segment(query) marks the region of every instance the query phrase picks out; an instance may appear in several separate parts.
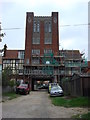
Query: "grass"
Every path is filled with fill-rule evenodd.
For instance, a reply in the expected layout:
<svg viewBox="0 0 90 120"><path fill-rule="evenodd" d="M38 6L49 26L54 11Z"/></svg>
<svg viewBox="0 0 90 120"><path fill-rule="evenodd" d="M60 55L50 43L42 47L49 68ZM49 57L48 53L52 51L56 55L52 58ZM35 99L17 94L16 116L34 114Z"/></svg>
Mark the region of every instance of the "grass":
<svg viewBox="0 0 90 120"><path fill-rule="evenodd" d="M82 118L88 120L90 120L90 112L89 112L86 114L80 115L80 114L72 116L72 118Z"/></svg>
<svg viewBox="0 0 90 120"><path fill-rule="evenodd" d="M53 104L57 106L71 107L90 107L89 99L87 97L83 97L71 98L68 99L63 97L62 98L60 97L53 97L55 98L51 98Z"/></svg>
<svg viewBox="0 0 90 120"><path fill-rule="evenodd" d="M7 98L9 100L16 98L22 95L18 94L14 93L16 92L7 92L9 93L4 93L2 94L3 98Z"/></svg>

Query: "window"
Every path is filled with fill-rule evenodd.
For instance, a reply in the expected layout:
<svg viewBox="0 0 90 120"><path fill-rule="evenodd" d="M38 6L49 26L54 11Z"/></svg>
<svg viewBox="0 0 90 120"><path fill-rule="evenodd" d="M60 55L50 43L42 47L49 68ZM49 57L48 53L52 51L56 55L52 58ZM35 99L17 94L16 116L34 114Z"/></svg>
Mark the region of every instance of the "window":
<svg viewBox="0 0 90 120"><path fill-rule="evenodd" d="M40 32L40 22L38 21L34 21L33 28L33 32Z"/></svg>
<svg viewBox="0 0 90 120"><path fill-rule="evenodd" d="M19 60L16 60L16 64L20 63L19 62Z"/></svg>
<svg viewBox="0 0 90 120"><path fill-rule="evenodd" d="M23 69L23 64L20 64L18 65L19 69Z"/></svg>
<svg viewBox="0 0 90 120"><path fill-rule="evenodd" d="M32 64L39 64L39 59L37 58L32 58Z"/></svg>
<svg viewBox="0 0 90 120"><path fill-rule="evenodd" d="M24 51L19 51L18 54L18 58L20 59L24 59L24 53L25 55Z"/></svg>
<svg viewBox="0 0 90 120"><path fill-rule="evenodd" d="M15 64L15 60L13 60L13 64Z"/></svg>
<svg viewBox="0 0 90 120"><path fill-rule="evenodd" d="M49 32L51 32L51 22L49 22Z"/></svg>
<svg viewBox="0 0 90 120"><path fill-rule="evenodd" d="M29 64L29 59L26 59L26 64Z"/></svg>
<svg viewBox="0 0 90 120"><path fill-rule="evenodd" d="M10 60L6 60L6 63L9 64L10 64Z"/></svg>
<svg viewBox="0 0 90 120"><path fill-rule="evenodd" d="M36 21L34 21L34 26L33 24L34 28L33 26L33 32L36 32Z"/></svg>
<svg viewBox="0 0 90 120"><path fill-rule="evenodd" d="M33 38L32 40L32 44L40 44L40 38L38 36L37 38Z"/></svg>
<svg viewBox="0 0 90 120"><path fill-rule="evenodd" d="M44 54L52 53L52 50L50 49L44 49Z"/></svg>
<svg viewBox="0 0 90 120"><path fill-rule="evenodd" d="M52 44L52 39L50 38L45 38L44 43L47 44Z"/></svg>
<svg viewBox="0 0 90 120"><path fill-rule="evenodd" d="M35 55L39 55L40 54L40 50L38 49L32 49L32 54Z"/></svg>
<svg viewBox="0 0 90 120"><path fill-rule="evenodd" d="M40 24L38 20L37 25L37 32L41 31L40 30Z"/></svg>
<svg viewBox="0 0 90 120"><path fill-rule="evenodd" d="M49 32L51 32L51 21L45 21L44 28L46 33Z"/></svg>
<svg viewBox="0 0 90 120"><path fill-rule="evenodd" d="M19 62L21 64L25 63L24 62L24 60L20 59Z"/></svg>
<svg viewBox="0 0 90 120"><path fill-rule="evenodd" d="M6 63L6 60L3 60L3 64Z"/></svg>

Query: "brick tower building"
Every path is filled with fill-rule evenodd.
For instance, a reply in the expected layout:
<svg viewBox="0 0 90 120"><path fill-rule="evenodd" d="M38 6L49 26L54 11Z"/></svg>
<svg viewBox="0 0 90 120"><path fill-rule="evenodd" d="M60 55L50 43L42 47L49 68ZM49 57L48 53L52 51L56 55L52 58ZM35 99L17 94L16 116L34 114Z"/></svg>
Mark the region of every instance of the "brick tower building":
<svg viewBox="0 0 90 120"><path fill-rule="evenodd" d="M67 77L71 77L75 74L81 74L83 69L88 65L83 63L86 61L84 59L83 61L82 54L80 54L79 50L59 50L59 36L58 17L58 12L52 12L52 15L50 16L34 16L34 13L32 12L27 12L26 17L26 24L25 43L25 50L6 50L7 46L5 45L3 51L4 49L4 54L2 62L2 68L3 70L7 67L9 66L12 70L12 79L14 79L20 81L24 80L25 82L29 82L30 84L31 90L36 90L39 84L44 84L50 82L58 82L61 86L62 81L66 78L67 80Z"/></svg>
<svg viewBox="0 0 90 120"><path fill-rule="evenodd" d="M75 74L81 74L87 65L86 61L82 57L83 54L80 53L79 50L59 50L59 36L58 17L58 12L52 12L52 15L50 16L34 16L34 13L32 12L27 12L26 17L26 24L25 43L25 50L7 50L7 46L5 44L3 51L4 52L2 62L2 68L3 70L9 66L11 68L12 72L12 79L14 79L17 81L21 81L23 80L30 83L31 90L36 90L39 84L44 84L50 82L58 82L61 86L62 81L68 78L70 78Z"/></svg>
<svg viewBox="0 0 90 120"><path fill-rule="evenodd" d="M31 64L31 58L32 54L38 54L42 55L47 52L53 52L55 56L56 55L57 55L58 52L59 54L59 44L58 29L58 13L56 12L52 12L52 16L48 17L50 16L46 17L48 16L45 17L41 16L40 17L36 16L34 16L34 13L30 12L27 13L26 22L26 34L25 49L25 64Z"/></svg>
<svg viewBox="0 0 90 120"><path fill-rule="evenodd" d="M25 47L25 59L24 70L25 80L28 79L30 81L31 85L32 88L33 86L33 85L37 79L41 80L43 79L48 80L48 79L53 81L56 82L57 80L57 76L54 76L55 70L57 67L56 63L58 63L59 47L59 38L58 21L58 12L52 12L52 16L34 16L34 13L32 12L27 12L26 19L26 30Z"/></svg>

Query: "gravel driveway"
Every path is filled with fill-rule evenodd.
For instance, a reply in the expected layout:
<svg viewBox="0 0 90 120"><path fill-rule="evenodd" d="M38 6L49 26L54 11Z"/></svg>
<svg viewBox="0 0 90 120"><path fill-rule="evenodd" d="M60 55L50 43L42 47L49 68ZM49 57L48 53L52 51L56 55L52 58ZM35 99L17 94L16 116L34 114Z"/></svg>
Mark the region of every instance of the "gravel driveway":
<svg viewBox="0 0 90 120"><path fill-rule="evenodd" d="M5 118L69 118L73 115L85 113L89 112L88 111L88 109L84 108L69 108L59 107L52 105L51 100L50 101L49 96L47 92L45 91L42 92L38 91L36 92L32 92L28 95L24 95L15 99L7 101L3 103L2 104L2 117Z"/></svg>

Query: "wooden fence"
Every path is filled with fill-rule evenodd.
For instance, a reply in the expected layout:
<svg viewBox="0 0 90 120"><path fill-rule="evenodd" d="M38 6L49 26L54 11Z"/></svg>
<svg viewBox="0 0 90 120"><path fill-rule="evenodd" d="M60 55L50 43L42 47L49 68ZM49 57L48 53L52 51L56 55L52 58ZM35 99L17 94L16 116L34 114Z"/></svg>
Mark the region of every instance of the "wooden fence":
<svg viewBox="0 0 90 120"><path fill-rule="evenodd" d="M85 75L81 76L83 75L79 76L75 76L77 77L74 76L73 75L71 79L66 81L62 81L61 86L62 86L65 93L66 94L74 96L89 96L90 98L90 76L86 75L88 76L83 76Z"/></svg>

